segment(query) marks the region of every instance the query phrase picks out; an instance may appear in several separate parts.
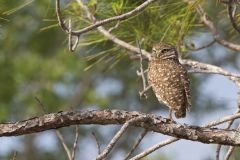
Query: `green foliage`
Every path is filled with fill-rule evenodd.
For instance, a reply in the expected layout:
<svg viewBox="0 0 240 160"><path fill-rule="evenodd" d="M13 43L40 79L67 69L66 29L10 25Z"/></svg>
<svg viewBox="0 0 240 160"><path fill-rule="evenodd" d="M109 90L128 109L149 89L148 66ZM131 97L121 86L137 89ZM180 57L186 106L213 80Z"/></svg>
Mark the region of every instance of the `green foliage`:
<svg viewBox="0 0 240 160"><path fill-rule="evenodd" d="M189 34L188 32L194 24L196 19L194 5L198 4L196 3L190 5L186 3L173 1L166 1L159 3L158 1L139 14L128 19L120 22L120 27L113 32L119 38L131 43L136 41L136 38L143 38L144 42L143 46L149 49L152 45L154 43L161 41L167 41L173 43L177 43L178 37ZM133 9L142 3L141 1L136 2L128 1L117 1L111 2L111 8L105 8L109 6L104 5L109 2L106 0L98 3L96 12L95 14L99 20L109 17L118 15L129 11ZM80 18L85 20L79 22L79 24L83 23L86 19L84 15ZM114 23L106 25L106 28L113 27ZM95 42L96 38L93 36L91 40Z"/></svg>

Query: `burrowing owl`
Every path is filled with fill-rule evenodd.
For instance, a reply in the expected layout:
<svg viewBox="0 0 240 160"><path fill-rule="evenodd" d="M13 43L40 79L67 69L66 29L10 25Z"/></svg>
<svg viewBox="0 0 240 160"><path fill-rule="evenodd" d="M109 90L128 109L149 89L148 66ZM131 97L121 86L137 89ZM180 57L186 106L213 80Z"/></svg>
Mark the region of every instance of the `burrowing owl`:
<svg viewBox="0 0 240 160"><path fill-rule="evenodd" d="M176 118L182 118L186 116L186 110L189 110L191 107L191 103L190 84L186 69L181 65L178 58L178 54L176 48L172 45L164 43L159 43L153 47L152 52L151 58L148 65L148 81L149 85L151 85L154 92L159 101L169 107L170 111L170 117L172 120L171 114L174 110Z"/></svg>

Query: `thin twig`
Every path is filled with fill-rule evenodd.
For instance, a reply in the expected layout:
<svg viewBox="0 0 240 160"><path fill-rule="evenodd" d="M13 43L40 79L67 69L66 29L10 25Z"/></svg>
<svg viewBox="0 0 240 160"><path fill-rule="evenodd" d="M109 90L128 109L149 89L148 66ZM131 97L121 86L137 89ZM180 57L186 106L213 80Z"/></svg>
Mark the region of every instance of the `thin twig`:
<svg viewBox="0 0 240 160"><path fill-rule="evenodd" d="M185 46L190 50L194 51L198 51L209 47L213 45L216 41L215 39L210 42L204 45L197 48L194 47L196 46L188 45L185 43Z"/></svg>
<svg viewBox="0 0 240 160"><path fill-rule="evenodd" d="M143 68L143 56L141 51L141 47L139 41L137 41L139 47L140 57L140 62L139 60L140 64L140 70L141 71L137 70L137 74L139 77L140 75L142 79L143 89L142 91L139 91L140 98L142 98L144 96L145 99L147 99L147 95L145 94L151 87L152 86L147 86L147 85L144 73L145 73L144 69Z"/></svg>
<svg viewBox="0 0 240 160"><path fill-rule="evenodd" d="M115 24L116 25L108 29L109 34L110 33L115 29L119 27L120 21L116 21L118 22Z"/></svg>
<svg viewBox="0 0 240 160"><path fill-rule="evenodd" d="M130 159L131 160L138 160L144 157L145 157L158 149L162 147L177 141L181 139L175 138L171 138L169 139L168 139L162 142L158 143L144 151Z"/></svg>
<svg viewBox="0 0 240 160"><path fill-rule="evenodd" d="M34 99L35 97L35 99L38 103L41 108L42 111L45 115L47 112L47 111L44 105L40 100L39 98L35 96Z"/></svg>
<svg viewBox="0 0 240 160"><path fill-rule="evenodd" d="M143 139L147 133L149 131L145 130L140 134L140 136L139 137L131 149L125 157L124 160L128 160L131 155L135 150Z"/></svg>
<svg viewBox="0 0 240 160"><path fill-rule="evenodd" d="M75 158L75 155L77 147L77 146L79 139L79 127L80 126L76 125L75 132L75 139L72 150L72 155L71 153L72 160L76 159Z"/></svg>
<svg viewBox="0 0 240 160"><path fill-rule="evenodd" d="M55 131L57 136L59 139L61 143L64 148L64 149L67 154L68 160L72 160L72 158L70 150L66 144L64 139L61 133L57 130Z"/></svg>
<svg viewBox="0 0 240 160"><path fill-rule="evenodd" d="M147 100L147 95L145 93L150 89L151 89L152 86L150 85L148 86L144 89L141 91L139 91L140 99L144 94L144 96Z"/></svg>
<svg viewBox="0 0 240 160"><path fill-rule="evenodd" d="M111 140L107 146L102 152L102 153L97 156L96 160L101 160L105 158L110 152L116 143L127 129L131 124L137 121L141 121L147 118L148 117L137 117L135 118L134 118L130 120L125 123L124 124L121 128L115 135Z"/></svg>
<svg viewBox="0 0 240 160"><path fill-rule="evenodd" d="M128 43L119 39L106 30L103 26L99 26L98 28L97 26L98 31L110 40L122 47L132 52L132 53L136 53L140 54L139 50L140 49ZM89 10L87 6L83 4L81 0L76 0L81 8L84 10L87 15L88 19L93 23L97 20L96 19ZM146 52L148 51L142 50L143 55L148 58L150 58L150 53Z"/></svg>
<svg viewBox="0 0 240 160"><path fill-rule="evenodd" d="M101 152L100 144L98 139L95 133L96 132L92 132L92 134L96 142L97 147L98 151L98 154L102 153Z"/></svg>
<svg viewBox="0 0 240 160"><path fill-rule="evenodd" d="M16 150L13 154L13 155L10 160L16 160L17 154Z"/></svg>
<svg viewBox="0 0 240 160"><path fill-rule="evenodd" d="M79 40L79 35L75 36L72 35L72 30L71 19L69 19L69 28L68 26L69 30L68 37L69 50L72 52L74 52L77 47ZM76 37L74 44L72 44L73 38L74 37Z"/></svg>
<svg viewBox="0 0 240 160"><path fill-rule="evenodd" d="M71 21L71 17L69 20L69 27L68 25L69 30L68 37L68 41L69 51L73 52L72 47L72 30Z"/></svg>
<svg viewBox="0 0 240 160"><path fill-rule="evenodd" d="M207 15L205 11L204 11L200 5L197 5L196 9L198 14L199 14L202 21L210 30L213 36L216 41L217 42L223 46L230 49L237 51L240 51L240 45L233 43L221 38L221 37L216 28L214 24Z"/></svg>
<svg viewBox="0 0 240 160"><path fill-rule="evenodd" d="M240 29L237 24L234 18L235 16L236 9L236 5L234 4L234 0L229 0L228 5L228 13L230 20L231 23L234 29L240 34ZM235 5L234 7L232 6Z"/></svg>
<svg viewBox="0 0 240 160"><path fill-rule="evenodd" d="M76 40L75 38L75 42L72 46L72 51L76 51L75 50L77 47L80 37L81 36L75 36Z"/></svg>
<svg viewBox="0 0 240 160"><path fill-rule="evenodd" d="M136 70L137 76L142 76L142 75L141 71L137 70L137 72ZM148 69L147 69L143 71L144 74L148 72Z"/></svg>
<svg viewBox="0 0 240 160"><path fill-rule="evenodd" d="M235 148L236 147L230 146L228 151L227 152L225 157L224 160L229 160L229 159L231 156Z"/></svg>
<svg viewBox="0 0 240 160"><path fill-rule="evenodd" d="M98 21L91 25L82 29L76 31L72 31L72 35L80 36L80 35L96 28L103 25L116 21L124 20L130 17L134 16L142 11L152 3L156 1L157 0L146 0L146 1L137 7L130 11L121 15L117 16L116 16L102 20ZM56 0L56 11L59 23L59 24L61 27L65 32L69 32L69 30L65 25L62 19L60 8L60 0ZM81 0L77 0L78 2ZM81 1L80 3L82 3Z"/></svg>
<svg viewBox="0 0 240 160"><path fill-rule="evenodd" d="M68 27L66 26L63 20L60 8L60 0L56 0L56 13L59 25L62 29L64 31L68 33L69 31Z"/></svg>

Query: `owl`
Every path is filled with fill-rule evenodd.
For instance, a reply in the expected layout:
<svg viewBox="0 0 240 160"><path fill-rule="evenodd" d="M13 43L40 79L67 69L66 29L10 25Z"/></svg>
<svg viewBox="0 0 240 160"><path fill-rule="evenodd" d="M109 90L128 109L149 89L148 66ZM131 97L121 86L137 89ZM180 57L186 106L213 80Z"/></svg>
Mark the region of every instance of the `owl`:
<svg viewBox="0 0 240 160"><path fill-rule="evenodd" d="M190 110L191 105L190 82L187 73L186 69L181 65L178 58L178 54L176 49L173 45L165 43L160 43L152 47L152 52L151 57L148 64L148 72L147 74L148 78L148 82L151 86L156 96L160 103L162 103L167 106L170 110L170 118L172 121L172 110L175 114L175 118L184 118L186 115L186 110Z"/></svg>

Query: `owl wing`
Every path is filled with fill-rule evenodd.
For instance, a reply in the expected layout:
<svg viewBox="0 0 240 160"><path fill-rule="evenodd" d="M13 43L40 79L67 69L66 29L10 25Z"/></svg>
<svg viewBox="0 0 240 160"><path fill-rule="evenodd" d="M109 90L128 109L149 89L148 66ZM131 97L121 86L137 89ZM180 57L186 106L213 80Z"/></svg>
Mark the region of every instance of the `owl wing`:
<svg viewBox="0 0 240 160"><path fill-rule="evenodd" d="M164 105L169 106L169 105L166 101L162 100L165 99L161 96L163 96L163 94L158 94L159 92L161 93L161 91L159 89L159 87L162 88L161 82L162 84L162 78L164 75L164 73L162 72L160 72L159 68L163 68L162 64L161 63L157 63L151 62L148 65L148 71L147 75L148 79L148 85L150 85L153 91L159 102L159 103Z"/></svg>
<svg viewBox="0 0 240 160"><path fill-rule="evenodd" d="M184 87L185 94L187 102L187 110L190 110L192 105L191 97L190 88L190 82L187 71L181 64L182 71L180 75L181 81Z"/></svg>

